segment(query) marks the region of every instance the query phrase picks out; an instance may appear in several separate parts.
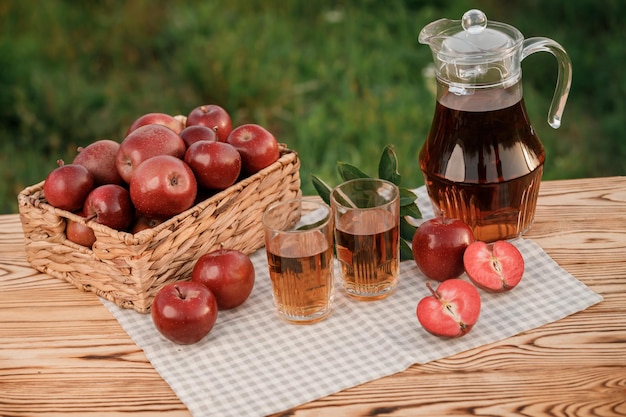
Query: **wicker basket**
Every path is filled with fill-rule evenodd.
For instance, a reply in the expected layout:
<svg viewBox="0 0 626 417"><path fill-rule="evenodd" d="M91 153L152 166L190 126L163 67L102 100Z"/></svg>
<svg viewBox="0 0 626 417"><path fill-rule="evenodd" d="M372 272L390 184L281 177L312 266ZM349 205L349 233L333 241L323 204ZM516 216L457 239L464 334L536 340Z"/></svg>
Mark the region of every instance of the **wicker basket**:
<svg viewBox="0 0 626 417"><path fill-rule="evenodd" d="M299 171L300 163L297 153L282 146L280 160L270 166L222 191L182 213L153 228L132 234L115 230L92 221L86 223L96 234L96 241L91 250L66 239L65 230L67 218L84 223L84 218L67 211L55 208L47 203L43 194L43 181L25 189L18 195L20 217L24 233L27 258L30 264L39 271L68 281L84 291L91 291L123 307L146 313L159 289L172 281L189 279L195 261L203 254L219 248L236 249L248 254L263 246L264 240L261 218L264 209L273 202L301 196Z"/></svg>

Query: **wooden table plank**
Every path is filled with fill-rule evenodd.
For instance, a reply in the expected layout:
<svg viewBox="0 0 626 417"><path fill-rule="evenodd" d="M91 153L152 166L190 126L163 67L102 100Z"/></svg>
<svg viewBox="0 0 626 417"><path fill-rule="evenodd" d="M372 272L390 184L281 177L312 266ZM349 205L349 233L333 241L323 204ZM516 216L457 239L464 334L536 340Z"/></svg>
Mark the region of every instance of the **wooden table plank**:
<svg viewBox="0 0 626 417"><path fill-rule="evenodd" d="M127 415L140 416L189 417L190 413L152 366L145 356L93 293L82 292L66 282L40 273L29 267L25 257L23 237L19 215L0 215L0 415L21 416L108 416Z"/></svg>
<svg viewBox="0 0 626 417"><path fill-rule="evenodd" d="M564 268L605 297L603 302L561 320L498 342L423 365L415 365L403 372L349 389L278 415L303 417L324 416L517 415L626 415L626 177L604 178L543 182L534 226L527 236L535 241ZM21 416L81 416L160 415L169 417L190 416L188 411L94 294L81 292L66 282L36 272L26 263L19 215L0 215L0 415Z"/></svg>

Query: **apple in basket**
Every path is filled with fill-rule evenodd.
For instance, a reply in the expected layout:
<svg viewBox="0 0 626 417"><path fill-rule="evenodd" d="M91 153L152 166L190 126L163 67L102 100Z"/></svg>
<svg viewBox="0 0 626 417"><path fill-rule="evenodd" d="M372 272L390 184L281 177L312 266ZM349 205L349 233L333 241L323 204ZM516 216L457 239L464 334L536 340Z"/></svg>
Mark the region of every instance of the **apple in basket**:
<svg viewBox="0 0 626 417"><path fill-rule="evenodd" d="M74 157L73 164L79 164L84 166L90 171L94 178L96 185L113 184L123 185L124 181L119 174L116 167L116 156L120 146L118 142L107 139L103 139L93 142L85 147L78 147L78 154Z"/></svg>
<svg viewBox="0 0 626 417"><path fill-rule="evenodd" d="M226 141L237 149L241 155L242 161L242 170L244 174L251 175L270 165L280 158L278 142L272 134L262 126L255 124L245 124L239 126L232 130Z"/></svg>
<svg viewBox="0 0 626 417"><path fill-rule="evenodd" d="M131 178L138 167L145 161L157 155L170 155L178 158L182 158L186 150L186 145L180 135L169 128L159 124L150 124L139 127L131 132L120 144L120 148L116 156L116 166L119 173L126 183L130 183Z"/></svg>
<svg viewBox="0 0 626 417"><path fill-rule="evenodd" d="M66 235L67 239L73 242L86 247L91 248L96 240L95 234L92 228L91 228L85 224L75 221L71 219L67 219L66 231ZM77 213L79 216L86 217L81 211L80 213Z"/></svg>
<svg viewBox="0 0 626 417"><path fill-rule="evenodd" d="M70 211L74 211L82 209L86 197L93 189L95 185L93 175L83 165L75 164L65 164L60 159L58 162L59 166L50 172L47 177L44 184L43 190L48 203L54 207Z"/></svg>
<svg viewBox="0 0 626 417"><path fill-rule="evenodd" d="M140 232L144 230L153 228L157 226L163 222L163 220L151 218L143 215L137 215L133 222L133 223L130 229L130 233L135 234Z"/></svg>
<svg viewBox="0 0 626 417"><path fill-rule="evenodd" d="M181 132L180 135L183 140L188 148L194 143L200 141L207 141L214 142L218 140L217 136L215 131L205 126L199 125L186 126Z"/></svg>
<svg viewBox="0 0 626 417"><path fill-rule="evenodd" d="M144 114L139 117L134 121L130 125L126 133L126 137L133 131L142 126L153 124L157 124L162 125L169 128L176 133L180 134L184 127L184 123L179 119L174 116L164 113L160 113L150 113Z"/></svg>
<svg viewBox="0 0 626 417"><path fill-rule="evenodd" d="M231 145L227 143L214 141L199 141L192 144L185 153L184 160L192 170L199 185L210 190L222 190L227 188L235 183L239 177L241 170L242 161L240 153Z"/></svg>
<svg viewBox="0 0 626 417"><path fill-rule="evenodd" d="M232 130L232 121L228 112L220 106L215 104L209 104L196 107L187 116L186 126L202 125L214 130L219 141L225 142Z"/></svg>
<svg viewBox="0 0 626 417"><path fill-rule="evenodd" d="M162 335L171 341L178 344L193 344L204 338L212 329L217 319L218 311L217 302L212 292L202 284L191 281L169 283L158 291L151 306L151 315L155 326Z"/></svg>
<svg viewBox="0 0 626 417"><path fill-rule="evenodd" d="M148 159L137 167L130 182L130 197L138 213L147 217L159 219L167 219L188 209L194 204L197 192L197 182L191 168L182 160L170 155L159 155Z"/></svg>
<svg viewBox="0 0 626 417"><path fill-rule="evenodd" d="M477 321L480 313L481 301L478 290L469 282L456 278L444 281L434 290L428 281L426 284L432 294L421 299L417 306L416 313L418 320L425 330L436 336L450 338L460 337L468 333Z"/></svg>
<svg viewBox="0 0 626 417"><path fill-rule="evenodd" d="M83 214L87 219L92 220L116 230L127 230L134 220L135 210L130 198L128 190L120 185L114 184L106 184L95 188L87 197L84 204Z"/></svg>
<svg viewBox="0 0 626 417"><path fill-rule="evenodd" d="M252 292L255 280L255 272L254 267L249 257L241 251L230 249L221 249L202 255L195 263L192 273L192 281L200 283L204 285L212 291L216 298L219 309L231 309L239 306L247 299Z"/></svg>

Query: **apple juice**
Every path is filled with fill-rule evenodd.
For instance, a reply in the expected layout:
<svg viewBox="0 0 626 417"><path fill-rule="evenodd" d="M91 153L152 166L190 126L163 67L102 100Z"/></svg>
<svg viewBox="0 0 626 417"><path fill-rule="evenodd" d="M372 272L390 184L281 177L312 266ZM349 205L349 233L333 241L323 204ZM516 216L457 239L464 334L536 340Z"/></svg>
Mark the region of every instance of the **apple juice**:
<svg viewBox="0 0 626 417"><path fill-rule="evenodd" d="M359 211L351 211L344 215L338 220L335 233L337 256L342 269L344 290L352 297L371 300L383 298L391 294L396 287L399 270L399 230L393 214L383 208Z"/></svg>
<svg viewBox="0 0 626 417"><path fill-rule="evenodd" d="M321 231L299 235L280 234L271 239L267 248L267 252L270 276L272 282L274 301L277 308L284 319L294 322L313 323L322 320L330 313L333 294L334 275L333 254L333 247Z"/></svg>
<svg viewBox="0 0 626 417"><path fill-rule="evenodd" d="M437 215L461 219L472 228L475 239L489 242L518 237L532 226L545 157L545 150L529 121L521 94L521 86L517 85L509 89L476 90L470 98L449 93L443 94L437 102L431 129L419 156L420 163L428 193Z"/></svg>

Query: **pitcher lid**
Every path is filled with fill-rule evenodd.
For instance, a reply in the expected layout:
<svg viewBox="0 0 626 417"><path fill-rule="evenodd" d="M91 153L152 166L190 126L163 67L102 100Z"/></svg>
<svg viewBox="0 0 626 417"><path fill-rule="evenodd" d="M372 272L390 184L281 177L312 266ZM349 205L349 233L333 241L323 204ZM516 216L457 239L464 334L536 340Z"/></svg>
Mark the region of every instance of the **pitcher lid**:
<svg viewBox="0 0 626 417"><path fill-rule="evenodd" d="M437 70L438 75L445 79L463 83L468 82L480 82L481 75L496 72L496 78L517 78L520 60L519 56L524 39L520 31L510 25L498 22L488 21L485 13L475 8L466 12L460 20L440 19L425 26L420 32L418 41L431 47ZM496 81L492 73L488 78L481 80L487 83Z"/></svg>
<svg viewBox="0 0 626 417"><path fill-rule="evenodd" d="M524 39L520 31L512 26L503 23L488 21L485 13L477 9L473 9L466 12L460 20L441 19L430 24L423 28L419 35L419 42L429 45L439 53L444 60L449 61L455 59L472 58L476 59L480 57L484 59L497 58L512 48L518 47Z"/></svg>

